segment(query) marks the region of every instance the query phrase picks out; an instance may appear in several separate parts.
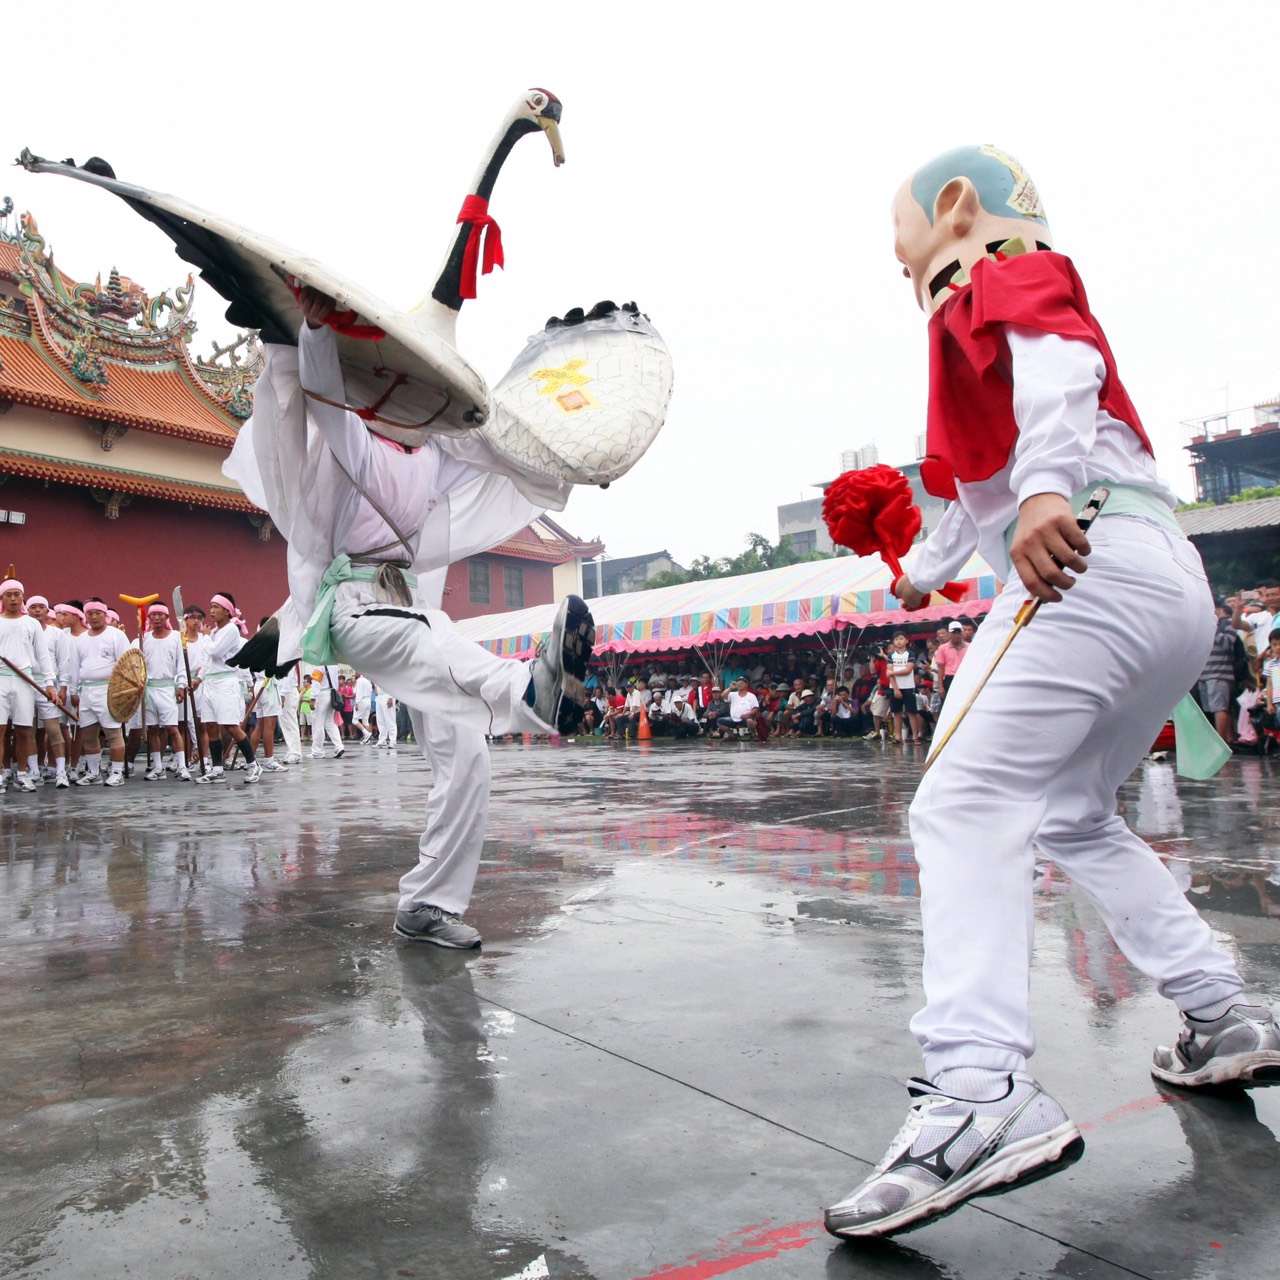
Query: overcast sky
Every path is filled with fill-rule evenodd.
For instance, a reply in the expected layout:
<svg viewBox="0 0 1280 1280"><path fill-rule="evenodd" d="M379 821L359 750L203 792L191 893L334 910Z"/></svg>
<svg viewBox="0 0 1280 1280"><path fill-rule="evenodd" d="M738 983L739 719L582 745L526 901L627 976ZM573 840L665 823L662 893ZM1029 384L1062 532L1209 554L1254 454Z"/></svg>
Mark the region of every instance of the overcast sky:
<svg viewBox="0 0 1280 1280"><path fill-rule="evenodd" d="M105 156L121 178L180 195L316 255L392 301L412 306L433 282L474 167L512 101L531 85L561 97L567 165L556 171L540 135L521 141L503 172L490 208L503 230L508 270L486 277L460 320L460 349L494 382L549 315L606 297L638 301L666 338L675 358L675 394L666 427L645 458L609 491L577 490L560 522L620 557L666 547L680 560L737 553L751 529L777 538L776 508L838 472L841 450L876 443L882 462L908 462L925 419L925 322L893 257L889 205L898 183L921 162L951 146L992 141L1020 158L1039 186L1058 248L1076 261L1168 478L1185 497L1193 490L1180 421L1280 395L1277 343L1280 170L1275 153L1278 10L1273 4L1122 3L1018 6L651 3L631 4L389 3L194 5L44 2L8 57L2 156L27 147L50 158ZM103 191L7 169L0 190L35 215L63 270L83 280L117 266L155 294L186 276L162 235ZM228 332L217 295L197 291L198 352Z"/></svg>

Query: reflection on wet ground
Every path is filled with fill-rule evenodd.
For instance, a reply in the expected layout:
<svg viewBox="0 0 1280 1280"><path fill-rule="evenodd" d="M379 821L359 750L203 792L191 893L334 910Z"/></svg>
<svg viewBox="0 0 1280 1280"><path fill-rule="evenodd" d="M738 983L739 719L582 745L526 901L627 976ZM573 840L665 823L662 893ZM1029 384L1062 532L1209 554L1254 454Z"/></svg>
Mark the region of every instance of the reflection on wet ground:
<svg viewBox="0 0 1280 1280"><path fill-rule="evenodd" d="M919 1067L905 1024L919 1000L918 888L905 811L921 760L855 744L611 744L495 745L492 832L470 916L487 937L484 953L463 955L408 949L389 933L395 881L415 849L430 770L409 752L306 764L250 790L134 784L117 792L44 792L0 801L0 1127L0 1274L21 1276L546 1277L701 1280L714 1276L1248 1276L1273 1274L1280 1227L1280 1096L1190 1098L1156 1090L1145 1070L1151 1045L1176 1031L1170 1010L1116 951L1089 905L1050 863L1036 868L1038 1072L1087 1130L1088 1156L1068 1173L875 1249L837 1245L821 1232L818 1205L847 1191L885 1147L905 1108L901 1080ZM1271 763L1243 758L1212 783L1185 783L1165 763L1146 763L1120 795L1127 819L1155 846L1264 996L1280 995L1280 839Z"/></svg>

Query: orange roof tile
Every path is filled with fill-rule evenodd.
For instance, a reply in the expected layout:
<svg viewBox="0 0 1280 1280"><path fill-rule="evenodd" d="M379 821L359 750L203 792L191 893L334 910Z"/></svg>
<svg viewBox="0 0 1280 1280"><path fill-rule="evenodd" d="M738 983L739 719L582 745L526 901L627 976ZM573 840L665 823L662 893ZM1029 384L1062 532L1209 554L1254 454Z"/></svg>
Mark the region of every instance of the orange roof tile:
<svg viewBox="0 0 1280 1280"><path fill-rule="evenodd" d="M43 343L0 332L0 397L58 412L69 413L230 448L238 433L177 366L142 367L104 361L108 378L107 386L89 389L45 353Z"/></svg>
<svg viewBox="0 0 1280 1280"><path fill-rule="evenodd" d="M63 484L78 485L244 512L253 512L257 510L239 490L200 485L137 472L73 463L17 450L0 450L0 473L11 474Z"/></svg>

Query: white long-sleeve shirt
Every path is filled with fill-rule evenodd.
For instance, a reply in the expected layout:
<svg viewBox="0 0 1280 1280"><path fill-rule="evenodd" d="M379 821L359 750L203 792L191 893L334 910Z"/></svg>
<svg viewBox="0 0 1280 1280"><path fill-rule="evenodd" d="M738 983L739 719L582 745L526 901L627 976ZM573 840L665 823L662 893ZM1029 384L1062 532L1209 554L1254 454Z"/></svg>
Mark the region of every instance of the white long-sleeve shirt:
<svg viewBox="0 0 1280 1280"><path fill-rule="evenodd" d="M1013 573L1004 536L1024 500L1039 493L1055 493L1067 498L1093 484L1107 481L1146 488L1174 508L1178 499L1159 477L1154 462L1133 430L1098 407L1105 365L1093 344L1014 325L1003 326L1009 350L1014 415L1019 430L1008 465L983 482L957 483L958 496L924 544L913 550L904 572L921 593L934 590L956 575L976 550L1002 580Z"/></svg>
<svg viewBox="0 0 1280 1280"><path fill-rule="evenodd" d="M158 639L149 629L137 640L132 641L132 647L140 647L147 666L147 681L172 680L177 688L185 688L187 683L180 637L176 631L171 630Z"/></svg>
<svg viewBox="0 0 1280 1280"><path fill-rule="evenodd" d="M0 616L0 655L33 679L44 688L57 685L56 671L45 642L42 626L27 614L14 618ZM0 678L17 679L4 663L0 663Z"/></svg>
<svg viewBox="0 0 1280 1280"><path fill-rule="evenodd" d="M124 632L115 627L108 626L96 635L87 630L73 640L72 651L72 674L71 687L78 688L86 681L104 681L109 679L116 663L129 646L129 641Z"/></svg>

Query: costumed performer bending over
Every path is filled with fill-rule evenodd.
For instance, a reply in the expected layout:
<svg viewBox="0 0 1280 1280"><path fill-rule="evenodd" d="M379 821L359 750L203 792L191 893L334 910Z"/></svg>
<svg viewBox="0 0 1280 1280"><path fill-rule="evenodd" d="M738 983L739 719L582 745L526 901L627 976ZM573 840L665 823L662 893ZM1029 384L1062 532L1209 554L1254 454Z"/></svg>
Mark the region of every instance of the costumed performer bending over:
<svg viewBox="0 0 1280 1280"><path fill-rule="evenodd" d="M448 565L501 543L549 508L564 507L570 485L522 470L498 456L477 431L453 438L352 413L332 329L325 324L335 309L334 299L307 287L298 300L305 318L297 348L268 344L265 366L255 386L253 411L224 469L271 518L287 539L291 597L279 614L278 662L291 662L300 652L311 664L345 662L411 708L415 734L435 773L418 865L402 878L394 931L408 939L461 950L481 945L480 933L460 918L468 906L479 863L489 796L488 735L573 731L587 701L583 680L595 635L591 616L583 600L571 595L562 603L543 653L531 663L500 659L461 637L440 606Z"/></svg>
<svg viewBox="0 0 1280 1280"><path fill-rule="evenodd" d="M951 150L922 168L899 189L894 208L897 254L931 322L926 489L953 502L894 588L901 603L915 609L977 550L1007 583L949 692L934 738L940 742L1007 634L1027 593L1050 604L1036 615L1032 640L1014 642L916 792L909 818L920 874L926 1004L910 1024L924 1054L924 1078L911 1080L908 1120L871 1176L825 1214L828 1230L845 1237L885 1236L917 1227L977 1196L1002 1192L1071 1164L1084 1151L1079 1129L1025 1069L1035 1046L1028 1008L1033 935L1033 841L1090 897L1124 955L1179 1007L1184 1028L1175 1046L1156 1049L1151 1074L1181 1088L1280 1083L1280 1037L1271 1009L1247 998L1237 969L1152 850L1117 815L1116 794L1202 668L1214 633L1213 603L1201 559L1173 518L1174 495L1158 477L1150 446L1072 263L1052 250L1049 228L1035 188L1017 161L991 147ZM1075 517L1099 483L1113 491L1086 540ZM1162 618L1160 649L1134 644L1133 616Z"/></svg>

